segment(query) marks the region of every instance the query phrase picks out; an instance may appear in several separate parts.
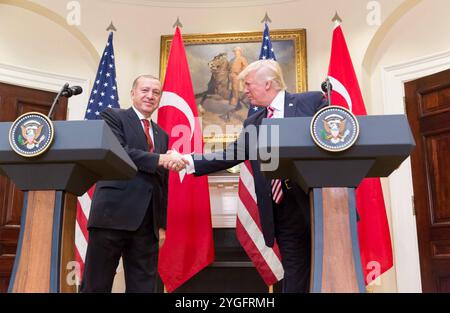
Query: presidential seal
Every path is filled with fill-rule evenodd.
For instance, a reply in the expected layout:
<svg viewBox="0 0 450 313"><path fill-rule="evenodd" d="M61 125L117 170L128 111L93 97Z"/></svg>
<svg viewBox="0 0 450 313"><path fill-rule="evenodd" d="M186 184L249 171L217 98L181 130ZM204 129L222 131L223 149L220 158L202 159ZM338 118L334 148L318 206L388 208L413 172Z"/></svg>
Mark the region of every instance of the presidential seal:
<svg viewBox="0 0 450 313"><path fill-rule="evenodd" d="M338 152L343 151L351 147L357 139L359 135L359 126L358 121L352 112L340 106L328 106L317 112L312 119L310 129L312 138L317 145L323 149L332 152Z"/></svg>
<svg viewBox="0 0 450 313"><path fill-rule="evenodd" d="M46 152L53 142L54 134L54 129L51 120L46 116L40 113L34 112L24 114L15 120L10 129L9 136L9 142L13 150L18 154L25 157L33 157L38 156Z"/></svg>

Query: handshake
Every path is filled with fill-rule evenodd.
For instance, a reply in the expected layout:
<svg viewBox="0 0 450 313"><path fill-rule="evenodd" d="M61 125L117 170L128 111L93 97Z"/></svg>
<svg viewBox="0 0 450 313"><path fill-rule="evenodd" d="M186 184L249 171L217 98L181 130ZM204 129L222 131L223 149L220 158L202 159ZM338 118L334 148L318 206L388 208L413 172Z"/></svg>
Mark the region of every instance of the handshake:
<svg viewBox="0 0 450 313"><path fill-rule="evenodd" d="M174 150L168 150L166 154L160 154L159 165L164 167L165 169L178 172L179 172L187 167L186 166L190 164L189 159Z"/></svg>

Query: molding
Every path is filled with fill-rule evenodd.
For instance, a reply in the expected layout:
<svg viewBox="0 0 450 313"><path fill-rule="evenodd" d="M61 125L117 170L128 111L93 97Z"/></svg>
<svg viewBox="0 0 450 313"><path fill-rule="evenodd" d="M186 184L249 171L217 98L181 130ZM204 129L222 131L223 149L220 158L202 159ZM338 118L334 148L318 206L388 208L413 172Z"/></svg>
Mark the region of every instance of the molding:
<svg viewBox="0 0 450 313"><path fill-rule="evenodd" d="M217 214L213 214L212 217L212 227L215 228L236 228L236 214L230 215L232 214L225 214L221 215Z"/></svg>
<svg viewBox="0 0 450 313"><path fill-rule="evenodd" d="M0 82L24 87L43 90L57 93L66 82L72 85L80 85L83 89L83 93L80 95L75 97L69 98L67 120L79 120L83 119L85 110L89 97L88 91L90 90L90 80L76 77L53 73L45 72L33 69L5 64L0 63Z"/></svg>
<svg viewBox="0 0 450 313"><path fill-rule="evenodd" d="M413 188L410 157L389 177L390 199L390 203L392 218L392 234L394 250L394 260L397 283L397 291L401 293L408 292L421 292L420 262L418 248L416 221L413 211L412 199L413 193ZM430 75L450 68L450 51L439 53L422 57L398 64L384 67L381 74L383 90L383 96L384 114L405 114L404 105L404 84L409 81Z"/></svg>
<svg viewBox="0 0 450 313"><path fill-rule="evenodd" d="M180 8L220 8L243 7L247 7L264 6L278 4L284 4L292 2L296 2L298 0L245 0L239 1L235 0L231 1L223 1L219 0L211 1L204 1L196 0L198 1L180 0L165 0L167 1L159 0L104 0L105 2L109 2L115 4L135 5L155 7Z"/></svg>
<svg viewBox="0 0 450 313"><path fill-rule="evenodd" d="M208 182L210 185L215 184L238 184L239 182L239 176L225 176L227 175L219 176L220 175L215 176L211 175L212 176L208 176Z"/></svg>
<svg viewBox="0 0 450 313"><path fill-rule="evenodd" d="M238 190L239 176L223 175L212 175L208 177L210 193L212 224L213 228L236 228L236 221L238 198Z"/></svg>

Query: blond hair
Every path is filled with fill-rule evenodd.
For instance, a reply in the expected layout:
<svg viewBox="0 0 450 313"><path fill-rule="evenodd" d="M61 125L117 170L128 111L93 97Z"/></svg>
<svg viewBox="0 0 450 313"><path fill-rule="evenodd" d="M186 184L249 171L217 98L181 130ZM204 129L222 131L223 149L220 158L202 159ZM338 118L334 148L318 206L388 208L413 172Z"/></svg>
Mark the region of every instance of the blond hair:
<svg viewBox="0 0 450 313"><path fill-rule="evenodd" d="M243 80L246 76L252 72L255 72L255 77L260 81L272 81L273 85L276 90L286 90L286 85L284 80L282 71L279 63L273 60L259 60L254 62L253 62L246 67L239 75L239 79Z"/></svg>

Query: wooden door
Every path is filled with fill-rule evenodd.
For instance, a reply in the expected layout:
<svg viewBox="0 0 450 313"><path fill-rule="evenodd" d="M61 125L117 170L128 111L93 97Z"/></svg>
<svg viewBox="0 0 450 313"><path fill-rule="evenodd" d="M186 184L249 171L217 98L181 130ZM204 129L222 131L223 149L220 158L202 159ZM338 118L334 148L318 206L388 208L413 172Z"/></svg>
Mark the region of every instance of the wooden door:
<svg viewBox="0 0 450 313"><path fill-rule="evenodd" d="M23 204L23 192L17 189L13 183L6 177L0 176L0 292L6 292L8 287L11 272L14 261L20 228L20 224L21 212ZM33 111L48 114L52 103L56 93L32 89L0 83L0 122L13 121L19 116L25 113ZM55 120L66 120L67 104L67 98L62 98L55 112ZM7 134L0 134L0 140L8 140Z"/></svg>
<svg viewBox="0 0 450 313"><path fill-rule="evenodd" d="M411 157L415 207L417 225L421 272L422 286L423 292L450 292L450 69L446 71L416 80L405 84L406 100L406 111L414 136L417 145Z"/></svg>

